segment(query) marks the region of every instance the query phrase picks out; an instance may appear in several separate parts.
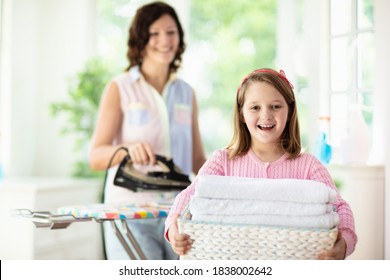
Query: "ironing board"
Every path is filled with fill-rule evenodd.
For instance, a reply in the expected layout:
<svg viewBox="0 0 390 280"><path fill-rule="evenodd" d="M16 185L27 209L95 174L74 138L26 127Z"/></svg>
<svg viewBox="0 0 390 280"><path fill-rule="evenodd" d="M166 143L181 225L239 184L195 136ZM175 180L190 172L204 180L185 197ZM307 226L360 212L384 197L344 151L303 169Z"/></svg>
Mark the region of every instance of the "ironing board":
<svg viewBox="0 0 390 280"><path fill-rule="evenodd" d="M143 219L162 218L167 216L169 210L169 206L163 205L147 206L127 205L115 206L103 204L95 204L91 205L79 205L62 207L57 210L57 214L53 214L48 211L33 212L28 209L16 209L14 214L21 217L30 219L36 227L50 227L50 229L65 229L71 224L77 222L82 222L95 221L99 223L110 222L117 237L131 259L134 260L138 259L145 260L146 258L139 245L127 224L126 220ZM120 220L124 234L119 229L115 220ZM126 236L132 246L133 250L126 241Z"/></svg>

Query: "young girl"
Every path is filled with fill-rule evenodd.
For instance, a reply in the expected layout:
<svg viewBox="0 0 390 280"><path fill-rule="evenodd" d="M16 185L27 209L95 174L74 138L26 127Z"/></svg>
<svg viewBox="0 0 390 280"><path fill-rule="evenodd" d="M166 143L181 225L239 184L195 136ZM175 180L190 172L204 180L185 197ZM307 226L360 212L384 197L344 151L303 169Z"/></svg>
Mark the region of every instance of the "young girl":
<svg viewBox="0 0 390 280"><path fill-rule="evenodd" d="M165 235L175 252L181 255L185 254L191 247L192 241L189 236L178 232L177 219L188 203L195 190L199 176L206 174L225 176L236 176L258 178L283 179L287 178L294 179L304 179L322 182L331 188L337 191L332 179L325 167L312 155L305 153L301 153L301 145L296 103L293 88L283 71L279 72L266 68L255 70L245 77L238 88L234 110L234 133L231 141L226 149L216 151L205 163L192 184L177 196L165 224ZM338 236L333 248L318 255L318 259L343 259L354 251L357 240L354 227L354 219L350 207L338 193L338 199L335 205L339 217Z"/></svg>

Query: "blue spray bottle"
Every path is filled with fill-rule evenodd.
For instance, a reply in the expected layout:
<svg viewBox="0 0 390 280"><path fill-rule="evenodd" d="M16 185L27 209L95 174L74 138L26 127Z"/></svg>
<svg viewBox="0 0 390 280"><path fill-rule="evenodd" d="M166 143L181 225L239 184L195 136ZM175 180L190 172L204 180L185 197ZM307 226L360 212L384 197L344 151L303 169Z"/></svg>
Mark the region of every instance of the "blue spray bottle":
<svg viewBox="0 0 390 280"><path fill-rule="evenodd" d="M319 161L320 160L323 164L329 164L330 161L332 157L332 148L328 141L328 136L327 138L329 127L330 118L328 117L321 117L319 118L320 124L320 130L319 135L316 141L315 148L315 155Z"/></svg>

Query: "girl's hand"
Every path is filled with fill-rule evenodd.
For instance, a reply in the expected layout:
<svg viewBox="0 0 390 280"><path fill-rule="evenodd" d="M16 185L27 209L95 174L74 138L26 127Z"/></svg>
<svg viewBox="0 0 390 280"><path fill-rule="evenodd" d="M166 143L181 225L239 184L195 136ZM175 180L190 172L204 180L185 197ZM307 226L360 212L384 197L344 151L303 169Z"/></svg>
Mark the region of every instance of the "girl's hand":
<svg viewBox="0 0 390 280"><path fill-rule="evenodd" d="M136 143L138 144L133 144L129 146L128 147L128 151L130 156L132 160L135 164L147 165L149 164L153 165L156 164L156 160L155 156L151 147L148 143Z"/></svg>
<svg viewBox="0 0 390 280"><path fill-rule="evenodd" d="M179 214L176 214L173 219L173 223L172 224L168 230L168 235L173 251L179 255L185 255L189 249L190 249L193 242L190 238L190 236L186 234L180 234L178 230L177 219L178 221Z"/></svg>
<svg viewBox="0 0 390 280"><path fill-rule="evenodd" d="M338 235L336 241L334 245L331 249L321 252L317 257L317 259L322 260L341 260L345 259L346 251L346 243L340 231L339 230Z"/></svg>

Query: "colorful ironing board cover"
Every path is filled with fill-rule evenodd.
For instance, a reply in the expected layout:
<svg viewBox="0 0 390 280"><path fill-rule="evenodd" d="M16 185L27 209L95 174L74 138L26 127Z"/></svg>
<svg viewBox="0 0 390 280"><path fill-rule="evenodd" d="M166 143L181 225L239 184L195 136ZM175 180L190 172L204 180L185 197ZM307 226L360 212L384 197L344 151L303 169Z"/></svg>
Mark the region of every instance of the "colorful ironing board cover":
<svg viewBox="0 0 390 280"><path fill-rule="evenodd" d="M78 205L61 207L57 209L58 214L65 215L72 215L76 218L92 218L100 220L133 219L161 218L167 216L169 209L167 206L138 206L130 204L126 205L115 206L106 204L94 204L90 205Z"/></svg>

